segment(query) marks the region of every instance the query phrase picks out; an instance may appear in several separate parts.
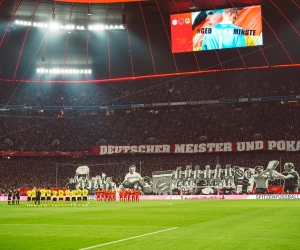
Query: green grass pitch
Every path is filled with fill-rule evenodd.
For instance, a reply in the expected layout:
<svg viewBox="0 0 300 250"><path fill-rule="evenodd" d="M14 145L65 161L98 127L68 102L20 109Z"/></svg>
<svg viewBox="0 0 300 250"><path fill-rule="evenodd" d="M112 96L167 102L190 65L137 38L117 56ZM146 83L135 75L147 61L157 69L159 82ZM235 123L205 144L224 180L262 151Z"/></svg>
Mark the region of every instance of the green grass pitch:
<svg viewBox="0 0 300 250"><path fill-rule="evenodd" d="M6 202L0 202L0 249L49 249L53 250L64 249L85 249L89 247L99 246L91 249L173 249L214 249L223 250L272 249L277 250L284 249L289 250L300 249L300 200L168 200L162 201L141 201L137 203L98 203L91 201L89 207L26 207L26 201L21 201L21 205L8 206Z"/></svg>

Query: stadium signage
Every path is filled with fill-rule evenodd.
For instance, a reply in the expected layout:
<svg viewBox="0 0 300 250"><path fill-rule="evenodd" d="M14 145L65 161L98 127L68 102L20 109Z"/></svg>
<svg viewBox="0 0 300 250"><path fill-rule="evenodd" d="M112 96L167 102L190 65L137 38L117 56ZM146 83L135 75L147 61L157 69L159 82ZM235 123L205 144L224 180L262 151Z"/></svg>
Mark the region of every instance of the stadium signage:
<svg viewBox="0 0 300 250"><path fill-rule="evenodd" d="M282 195L274 194L262 194L260 195L256 195L255 199L300 199L300 196L297 194L280 194Z"/></svg>
<svg viewBox="0 0 300 250"><path fill-rule="evenodd" d="M280 141L266 140L260 140L258 141L230 142L213 143L185 144L161 144L125 145L108 145L92 146L92 153L98 155L130 154L135 153L173 153L177 154L188 153L198 153L221 152L237 152L256 151L260 150L269 151L300 151L300 140L296 141L278 140Z"/></svg>

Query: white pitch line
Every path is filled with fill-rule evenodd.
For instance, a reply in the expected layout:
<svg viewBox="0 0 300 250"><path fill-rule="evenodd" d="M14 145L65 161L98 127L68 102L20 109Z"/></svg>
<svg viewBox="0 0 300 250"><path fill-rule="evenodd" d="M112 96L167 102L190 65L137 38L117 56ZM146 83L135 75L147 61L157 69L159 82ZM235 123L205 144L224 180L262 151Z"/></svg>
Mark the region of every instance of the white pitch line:
<svg viewBox="0 0 300 250"><path fill-rule="evenodd" d="M81 250L86 250L95 248L104 246L117 243L129 240L138 238L151 235L164 232L167 231L173 230L178 228L179 227L175 227L167 229L154 232L141 235L136 236L123 239L119 240L106 243L93 246L91 246L86 248L78 249Z"/></svg>

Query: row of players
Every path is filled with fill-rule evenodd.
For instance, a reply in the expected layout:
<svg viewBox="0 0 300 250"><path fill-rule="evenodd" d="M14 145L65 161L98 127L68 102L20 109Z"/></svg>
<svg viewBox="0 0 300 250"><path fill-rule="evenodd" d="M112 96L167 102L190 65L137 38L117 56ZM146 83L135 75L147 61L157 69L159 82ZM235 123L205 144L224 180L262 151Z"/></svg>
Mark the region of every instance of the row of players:
<svg viewBox="0 0 300 250"><path fill-rule="evenodd" d="M138 189L131 189L118 188L114 189L105 189L107 190L101 189L102 190L99 189L97 190L96 195L97 202L110 202L114 201L119 202L139 202L140 190Z"/></svg>
<svg viewBox="0 0 300 250"><path fill-rule="evenodd" d="M74 205L74 206L78 205L87 206L87 203L88 191L86 188L82 189L72 190L72 191L68 189L64 190L62 188L58 189L44 188L38 188L34 187L34 188L30 190L29 188L27 191L27 206L35 206L39 205L44 206L53 206Z"/></svg>
<svg viewBox="0 0 300 250"><path fill-rule="evenodd" d="M70 190L68 189L65 190L61 188L57 190L49 188L35 188L27 190L27 206L35 206L39 205L44 206L77 206L88 206L88 196L89 192L87 188ZM97 190L96 195L97 202L122 202L139 201L140 191L120 188L116 188L114 189L107 189Z"/></svg>

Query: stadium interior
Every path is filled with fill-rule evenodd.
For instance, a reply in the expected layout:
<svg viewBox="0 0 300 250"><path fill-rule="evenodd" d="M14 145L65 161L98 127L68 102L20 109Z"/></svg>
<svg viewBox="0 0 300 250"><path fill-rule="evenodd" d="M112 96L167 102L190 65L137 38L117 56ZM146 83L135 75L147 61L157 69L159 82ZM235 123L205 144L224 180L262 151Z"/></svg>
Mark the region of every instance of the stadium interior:
<svg viewBox="0 0 300 250"><path fill-rule="evenodd" d="M260 166L266 168L272 159L280 162L276 170L280 173L284 171L284 163L293 162L296 172L300 172L300 18L300 0L187 0L97 1L0 0L0 153L1 193L5 193L10 189L40 187L65 187L75 173L78 166L90 166L90 176L105 174L120 186L130 165L134 165L141 176L151 178L155 171L166 171L188 166L194 171L197 165L203 172L208 164L213 170L219 163L224 170L227 164L250 169ZM172 44L170 15L190 12L247 6L262 5L263 46L206 51L196 51L181 53L172 53ZM175 145L197 145L197 150L165 153L140 151L139 145L166 145L171 148ZM227 142L233 144L239 142L249 142L249 149L221 150L209 148L204 152L200 152L200 145L223 145ZM138 146L127 153L102 153L105 146ZM269 186L280 187L285 182L281 179L269 181ZM266 147L254 149L250 142L266 143ZM282 192L282 189L274 188L269 192ZM50 28L50 23L57 25Z"/></svg>

